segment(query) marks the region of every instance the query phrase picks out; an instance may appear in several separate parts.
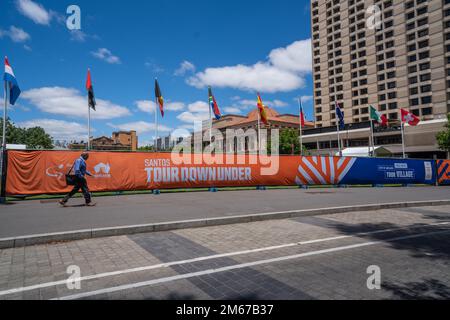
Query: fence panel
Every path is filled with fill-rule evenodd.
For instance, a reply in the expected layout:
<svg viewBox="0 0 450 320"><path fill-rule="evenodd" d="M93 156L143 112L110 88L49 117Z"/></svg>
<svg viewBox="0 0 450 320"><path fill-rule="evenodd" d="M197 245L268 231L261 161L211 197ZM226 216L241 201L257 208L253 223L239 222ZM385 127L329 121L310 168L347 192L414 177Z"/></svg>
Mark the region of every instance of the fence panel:
<svg viewBox="0 0 450 320"><path fill-rule="evenodd" d="M249 155L238 156L234 155L217 156L185 155L189 163L176 164L169 153L137 153L91 152L87 163L88 169L95 176L87 178L91 191L118 191L175 188L264 186L325 185L348 184L436 184L436 167L434 161L392 159L282 156L278 157L264 157L259 161L251 161L253 157ZM11 195L30 195L64 193L71 189L65 185L65 174L80 155L80 152L63 151L10 151L8 156L7 193ZM212 164L214 159L219 159L219 163Z"/></svg>

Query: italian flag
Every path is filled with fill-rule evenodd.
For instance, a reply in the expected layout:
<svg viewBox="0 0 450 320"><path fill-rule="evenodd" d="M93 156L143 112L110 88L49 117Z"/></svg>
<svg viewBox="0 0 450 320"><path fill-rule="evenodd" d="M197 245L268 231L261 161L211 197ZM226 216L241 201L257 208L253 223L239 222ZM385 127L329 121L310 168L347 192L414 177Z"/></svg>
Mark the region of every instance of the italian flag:
<svg viewBox="0 0 450 320"><path fill-rule="evenodd" d="M388 121L385 115L383 115L379 112L376 109L376 108L371 105L370 108L370 118L375 121L379 124L383 126L386 126L388 123Z"/></svg>

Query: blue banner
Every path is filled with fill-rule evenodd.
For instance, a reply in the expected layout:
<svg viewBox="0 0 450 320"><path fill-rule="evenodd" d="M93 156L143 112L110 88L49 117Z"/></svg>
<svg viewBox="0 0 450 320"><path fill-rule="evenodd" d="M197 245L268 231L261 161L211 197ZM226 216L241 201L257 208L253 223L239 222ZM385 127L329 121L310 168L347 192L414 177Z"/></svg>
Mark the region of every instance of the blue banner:
<svg viewBox="0 0 450 320"><path fill-rule="evenodd" d="M352 166L340 183L343 184L426 184L436 184L436 169L434 160L427 161L423 160L397 159L363 158L357 158Z"/></svg>

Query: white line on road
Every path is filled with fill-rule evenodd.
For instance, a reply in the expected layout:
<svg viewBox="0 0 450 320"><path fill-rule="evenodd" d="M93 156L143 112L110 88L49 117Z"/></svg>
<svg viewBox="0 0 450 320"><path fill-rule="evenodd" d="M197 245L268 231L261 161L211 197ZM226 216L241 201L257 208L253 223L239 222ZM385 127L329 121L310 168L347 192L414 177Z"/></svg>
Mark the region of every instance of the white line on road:
<svg viewBox="0 0 450 320"><path fill-rule="evenodd" d="M168 268L174 266L222 258L249 254L276 250L303 245L315 244L316 243L327 242L355 237L377 234L403 230L410 230L419 228L450 225L450 222L443 222L439 223L418 225L407 227L385 229L367 232L356 233L352 235L346 235L299 242L279 245L248 250L226 253L207 256L190 259L159 264L122 270L98 274L70 279L71 282L92 280L102 278L152 270L162 268ZM0 291L0 296L29 291L66 284L68 280L60 280L58 281L50 282L24 287L15 288L2 291Z"/></svg>
<svg viewBox="0 0 450 320"><path fill-rule="evenodd" d="M300 254L280 257L271 259L257 261L219 268L174 276L162 278L141 282L97 290L53 299L51 300L75 300L98 295L105 294L142 287L185 279L212 274L250 267L290 260L311 256L335 252L370 246L381 244L384 242L391 242L417 238L421 237L441 234L450 232L450 230L444 230L446 231L441 231L405 236L378 241L368 242L352 245L344 246L321 250L308 252Z"/></svg>

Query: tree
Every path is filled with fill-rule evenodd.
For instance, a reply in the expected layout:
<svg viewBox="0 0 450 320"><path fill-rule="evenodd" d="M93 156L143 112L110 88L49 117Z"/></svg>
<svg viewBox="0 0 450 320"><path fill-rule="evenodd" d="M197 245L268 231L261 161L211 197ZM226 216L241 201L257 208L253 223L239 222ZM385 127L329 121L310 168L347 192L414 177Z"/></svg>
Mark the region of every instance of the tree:
<svg viewBox="0 0 450 320"><path fill-rule="evenodd" d="M138 151L146 152L150 152L154 151L154 147L149 145L147 146L143 146L138 148Z"/></svg>
<svg viewBox="0 0 450 320"><path fill-rule="evenodd" d="M450 159L450 113L447 114L448 122L445 126L445 130L437 134L437 141L440 149L447 152L447 155Z"/></svg>
<svg viewBox="0 0 450 320"><path fill-rule="evenodd" d="M9 144L21 144L26 145L28 149L53 149L52 139L50 135L46 133L44 129L40 127L28 128L23 128L17 127L7 118L6 125L6 142ZM4 119L0 118L0 139L2 139L2 134L3 120Z"/></svg>
<svg viewBox="0 0 450 320"><path fill-rule="evenodd" d="M279 155L300 155L300 143L299 134L298 130L292 129L284 129L280 130L279 141ZM269 140L268 145L268 152L271 153L271 144ZM305 155L307 152L306 148L303 145L303 154Z"/></svg>

